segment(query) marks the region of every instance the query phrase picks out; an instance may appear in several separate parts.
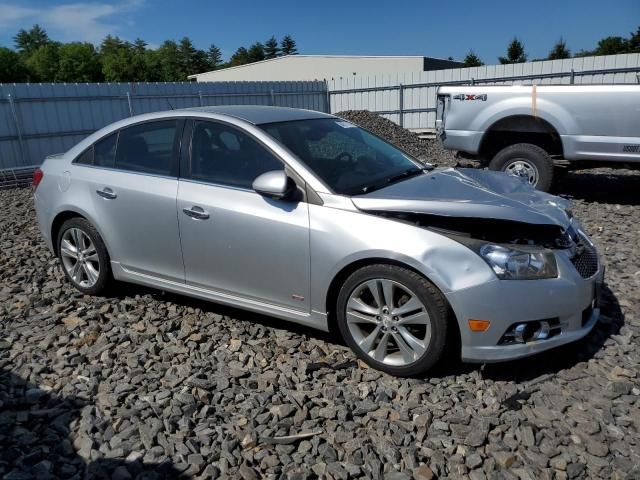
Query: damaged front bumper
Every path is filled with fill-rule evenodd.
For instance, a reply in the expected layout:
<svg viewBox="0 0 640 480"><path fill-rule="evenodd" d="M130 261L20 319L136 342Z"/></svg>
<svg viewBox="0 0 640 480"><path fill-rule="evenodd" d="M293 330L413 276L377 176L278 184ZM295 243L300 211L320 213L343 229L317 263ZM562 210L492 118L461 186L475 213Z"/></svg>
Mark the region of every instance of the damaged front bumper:
<svg viewBox="0 0 640 480"><path fill-rule="evenodd" d="M536 354L580 339L589 333L597 322L600 313L599 298L604 278L604 267L599 264L596 273L588 278L582 278L567 255L557 253L559 272L558 278L538 280L499 280L446 294L460 325L462 350L461 355L463 361L484 363L511 360ZM533 334L524 339L519 335L512 335L514 327L524 324L534 325L530 332L541 332L540 325L546 326L542 335ZM471 332L467 325L469 319L490 320L490 326L485 332Z"/></svg>

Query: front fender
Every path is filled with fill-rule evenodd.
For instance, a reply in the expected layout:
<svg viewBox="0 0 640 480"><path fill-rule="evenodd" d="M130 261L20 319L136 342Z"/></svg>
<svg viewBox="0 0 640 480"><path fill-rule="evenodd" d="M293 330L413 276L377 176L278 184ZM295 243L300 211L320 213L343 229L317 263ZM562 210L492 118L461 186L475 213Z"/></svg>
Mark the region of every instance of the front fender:
<svg viewBox="0 0 640 480"><path fill-rule="evenodd" d="M357 212L310 206L311 234L312 310L324 313L330 285L340 272L357 262L390 260L404 264L419 272L432 282L444 293L466 288L492 280L496 277L486 263L475 253L463 245L435 232L393 219Z"/></svg>

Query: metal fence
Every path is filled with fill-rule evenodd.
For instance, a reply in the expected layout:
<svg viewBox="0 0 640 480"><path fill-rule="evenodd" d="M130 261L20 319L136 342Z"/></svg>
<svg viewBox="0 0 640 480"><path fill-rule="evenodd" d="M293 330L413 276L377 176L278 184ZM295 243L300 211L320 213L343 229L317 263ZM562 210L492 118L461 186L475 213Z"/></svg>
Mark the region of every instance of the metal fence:
<svg viewBox="0 0 640 480"><path fill-rule="evenodd" d="M67 84L0 84L0 184L8 184L15 178L21 178L20 173L41 163L45 156L66 151L83 138L100 128L122 118L138 114L169 109L213 105L247 104L256 105L272 105L328 111L328 100L326 82L322 81L293 82L137 83Z"/></svg>
<svg viewBox="0 0 640 480"><path fill-rule="evenodd" d="M441 70L391 76L356 77L336 79L329 82L330 107L332 112L338 112L346 110L368 110L376 112L406 128L415 129L431 129L435 128L436 94L437 88L442 85L539 84L605 84L640 83L640 54L623 54L609 56L587 57L506 65L492 65L477 67Z"/></svg>

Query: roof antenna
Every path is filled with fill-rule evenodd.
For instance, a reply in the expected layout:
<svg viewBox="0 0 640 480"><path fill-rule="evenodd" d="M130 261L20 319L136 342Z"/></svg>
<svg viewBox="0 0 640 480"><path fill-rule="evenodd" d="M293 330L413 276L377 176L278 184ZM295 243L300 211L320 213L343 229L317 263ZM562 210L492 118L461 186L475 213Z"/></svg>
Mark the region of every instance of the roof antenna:
<svg viewBox="0 0 640 480"><path fill-rule="evenodd" d="M174 110L174 108L172 104L171 103L168 98L165 97L165 99L169 106L171 110Z"/></svg>

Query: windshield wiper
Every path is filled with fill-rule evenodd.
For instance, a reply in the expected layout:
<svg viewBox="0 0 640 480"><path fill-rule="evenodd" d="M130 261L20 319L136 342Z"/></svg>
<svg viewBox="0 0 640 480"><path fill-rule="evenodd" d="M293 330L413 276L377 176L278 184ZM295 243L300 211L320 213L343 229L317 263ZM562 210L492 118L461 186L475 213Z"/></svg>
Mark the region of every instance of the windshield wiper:
<svg viewBox="0 0 640 480"><path fill-rule="evenodd" d="M412 168L390 177L386 179L386 184L391 184L396 182L425 172L424 168Z"/></svg>
<svg viewBox="0 0 640 480"><path fill-rule="evenodd" d="M419 168L415 167L415 168L408 169L400 173L387 178L378 183L367 186L361 189L363 193L369 193L375 190L380 189L397 182L423 173L428 170L425 168Z"/></svg>

